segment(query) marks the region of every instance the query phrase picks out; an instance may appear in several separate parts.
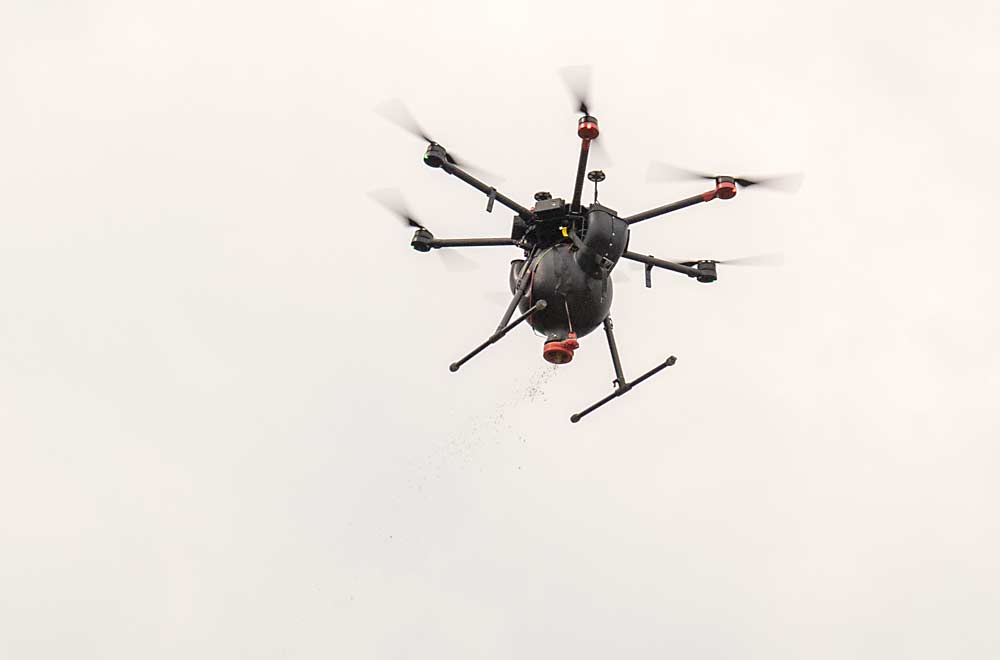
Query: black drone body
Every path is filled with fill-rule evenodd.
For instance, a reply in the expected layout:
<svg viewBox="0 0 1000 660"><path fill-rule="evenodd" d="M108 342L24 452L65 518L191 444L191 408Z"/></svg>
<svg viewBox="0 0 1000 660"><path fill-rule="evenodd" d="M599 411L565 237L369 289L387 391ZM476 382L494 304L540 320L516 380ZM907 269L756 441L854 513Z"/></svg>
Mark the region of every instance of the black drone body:
<svg viewBox="0 0 1000 660"><path fill-rule="evenodd" d="M576 128L581 144L572 200L568 202L544 192L535 193L535 205L528 209L467 172L470 168L435 141L431 140L400 107L389 117L429 143L423 158L426 165L444 170L487 195L487 211L491 213L496 202L515 212L510 237L439 239L399 207L395 211L416 231L410 245L418 251L480 246L511 246L523 251L523 258L512 261L508 279L512 297L494 333L474 350L449 366L452 372L523 322L545 337L542 356L551 363L564 364L572 361L579 339L604 326L616 378L613 393L570 418L574 422L677 361L673 355L631 382L625 378L614 336L610 312L613 295L612 272L622 258L644 263L646 270L646 287L651 286L651 272L654 267L684 274L704 284L717 281L717 264L726 262L704 260L677 263L629 251L630 228L634 224L693 205L719 199L732 199L738 187L766 182L725 176L694 175L715 181L712 190L624 218L597 201L597 184L605 178L603 171L586 172L588 154L599 134L597 119L589 114L584 92L577 92L581 117ZM584 176L594 183L594 201L589 206L582 203Z"/></svg>

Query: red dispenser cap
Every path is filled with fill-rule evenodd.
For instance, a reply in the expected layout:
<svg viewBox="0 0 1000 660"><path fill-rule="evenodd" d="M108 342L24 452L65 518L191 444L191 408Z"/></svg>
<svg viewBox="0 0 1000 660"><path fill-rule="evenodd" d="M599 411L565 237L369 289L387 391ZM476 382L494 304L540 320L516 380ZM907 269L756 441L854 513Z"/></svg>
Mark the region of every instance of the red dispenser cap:
<svg viewBox="0 0 1000 660"><path fill-rule="evenodd" d="M579 348L579 344L576 340L576 333L570 333L565 341L558 341L548 342L544 345L543 352L543 358L547 361L554 364L566 364L573 360L575 350Z"/></svg>

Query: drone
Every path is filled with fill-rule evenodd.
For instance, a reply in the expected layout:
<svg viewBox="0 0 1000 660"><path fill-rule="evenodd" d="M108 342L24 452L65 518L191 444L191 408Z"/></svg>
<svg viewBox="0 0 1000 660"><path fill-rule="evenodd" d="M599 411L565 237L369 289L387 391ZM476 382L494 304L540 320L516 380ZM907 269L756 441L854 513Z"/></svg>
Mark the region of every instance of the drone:
<svg viewBox="0 0 1000 660"><path fill-rule="evenodd" d="M466 238L437 238L398 201L373 192L373 196L415 230L410 245L419 252L467 247L506 246L522 250L524 256L511 262L508 278L511 298L493 334L471 351L450 365L450 372L457 372L463 365L524 322L545 338L542 353L544 360L559 365L571 362L581 339L603 325L615 374L612 393L569 418L574 423L677 362L674 355L631 381L625 377L610 314L613 295L612 271L623 258L645 265L645 287L652 287L651 274L654 267L681 274L705 285L717 281L719 264L760 264L767 258L753 257L723 261L709 259L670 261L628 250L632 225L699 204L734 198L740 188L755 186L789 189L800 177L796 175L756 178L703 174L658 163L650 172L656 179L697 178L715 182L708 191L626 217L598 201L598 184L607 177L601 170L587 171L588 157L600 134L598 122L589 107L589 70L582 66L563 70L563 77L575 101L578 113L577 134L581 141L572 197L569 202L544 191L535 193L533 207L526 207L469 173L477 170L429 136L400 102L382 106L383 116L428 143L422 161L431 168L439 169L480 191L487 197L486 211L492 213L497 202L515 213L509 237ZM585 178L594 184L594 201L587 205L582 200Z"/></svg>

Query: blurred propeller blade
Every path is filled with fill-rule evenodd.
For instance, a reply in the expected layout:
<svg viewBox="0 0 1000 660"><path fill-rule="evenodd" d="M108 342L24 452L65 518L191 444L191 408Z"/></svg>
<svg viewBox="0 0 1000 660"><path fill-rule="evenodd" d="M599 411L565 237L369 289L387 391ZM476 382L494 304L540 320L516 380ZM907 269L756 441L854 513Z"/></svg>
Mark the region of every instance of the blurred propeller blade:
<svg viewBox="0 0 1000 660"><path fill-rule="evenodd" d="M613 166L613 161L604 144L604 143L600 137L599 137L591 142L591 149L590 153L595 157L596 163L602 167L609 167Z"/></svg>
<svg viewBox="0 0 1000 660"><path fill-rule="evenodd" d="M376 113L388 121L398 126L407 132L429 143L438 144L420 125L404 103L398 99L390 99L375 108ZM503 179L488 171L471 163L448 151L447 155L450 161L460 168L480 177L490 179L499 184Z"/></svg>
<svg viewBox="0 0 1000 660"><path fill-rule="evenodd" d="M447 270L457 273L468 272L475 270L479 267L476 262L451 248L440 248L434 250Z"/></svg>
<svg viewBox="0 0 1000 660"><path fill-rule="evenodd" d="M715 176L696 171L681 168L659 161L654 161L650 165L647 175L647 182L654 182L675 181L695 179L702 179L715 180Z"/></svg>
<svg viewBox="0 0 1000 660"><path fill-rule="evenodd" d="M435 142L423 129L416 120L405 104L400 99L390 99L376 107L375 111L386 120L396 125L415 136L429 143Z"/></svg>
<svg viewBox="0 0 1000 660"><path fill-rule="evenodd" d="M562 68L559 73L574 99L577 106L577 111L586 115L590 115L589 106L589 102L591 78L592 71L590 66L584 65L577 65Z"/></svg>
<svg viewBox="0 0 1000 660"><path fill-rule="evenodd" d="M426 230L426 227L411 214L400 192L395 189L380 189L368 193L373 200L396 216L405 224L413 228ZM434 250L446 269L453 272L469 272L479 267L477 263L464 255L447 248L439 248Z"/></svg>
<svg viewBox="0 0 1000 660"><path fill-rule="evenodd" d="M485 169L470 163L466 160L457 156L449 151L447 156L453 164L462 169L482 179L488 180L493 184L501 184L505 179Z"/></svg>
<svg viewBox="0 0 1000 660"><path fill-rule="evenodd" d="M647 182L658 182L697 179L715 180L720 176L731 176L729 175L713 175L677 167L663 162L655 161L650 166L647 176ZM740 187L757 186L783 192L794 192L800 187L804 177L800 172L764 177L745 178L739 177L732 177Z"/></svg>
<svg viewBox="0 0 1000 660"><path fill-rule="evenodd" d="M800 173L791 173L789 174L777 175L766 177L755 177L754 179L736 178L735 180L737 184L744 187L756 185L761 187L783 192L795 192L800 188L804 178L804 175Z"/></svg>
<svg viewBox="0 0 1000 660"><path fill-rule="evenodd" d="M685 266L694 267L701 261L709 261L716 264L745 266L758 267L776 267L784 265L784 255L781 253L767 253L765 254L755 255L724 260L668 260Z"/></svg>
<svg viewBox="0 0 1000 660"><path fill-rule="evenodd" d="M380 189L368 193L369 196L377 203L395 215L405 224L413 228L422 229L427 228L415 218L410 212L400 192L396 189Z"/></svg>
<svg viewBox="0 0 1000 660"><path fill-rule="evenodd" d="M587 65L578 65L561 68L559 73L573 98L576 105L577 111L585 115L590 115L590 108L592 68ZM591 153L602 167L609 167L613 165L613 161L602 140L598 138L591 142Z"/></svg>
<svg viewBox="0 0 1000 660"><path fill-rule="evenodd" d="M753 266L772 267L778 267L784 265L784 255L781 253L769 253L716 261L715 263L727 265Z"/></svg>

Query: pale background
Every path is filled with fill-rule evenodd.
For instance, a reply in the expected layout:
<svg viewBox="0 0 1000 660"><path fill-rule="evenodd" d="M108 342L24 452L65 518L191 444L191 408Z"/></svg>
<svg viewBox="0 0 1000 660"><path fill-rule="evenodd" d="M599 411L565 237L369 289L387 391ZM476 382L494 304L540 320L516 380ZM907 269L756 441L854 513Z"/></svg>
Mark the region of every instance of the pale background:
<svg viewBox="0 0 1000 660"><path fill-rule="evenodd" d="M0 8L0 652L3 658L869 658L1000 658L1000 557L998 416L996 169L1000 9L993 2L495 2L14 2ZM371 112L385 98L403 97L437 140L505 178L502 190L526 204L537 189L568 197L577 155L576 116L556 71L580 62L594 64L594 109L612 157L601 199L626 215L701 191L702 184L646 184L649 159L745 175L801 169L806 183L794 197L751 190L635 227L631 249L668 258L722 258L783 250L787 265L776 269L723 268L711 287L659 270L649 291L638 267L618 286L613 312L626 372L634 376L674 353L678 364L575 426L567 417L610 391L612 371L601 332L585 338L573 364L557 369L541 361L541 341L523 327L452 375L446 365L488 336L501 312L510 248L466 250L482 268L458 275L407 246L411 234L365 196L370 189L396 185L439 237L504 235L511 223L505 208L487 216L484 196L420 162L422 144Z"/></svg>

